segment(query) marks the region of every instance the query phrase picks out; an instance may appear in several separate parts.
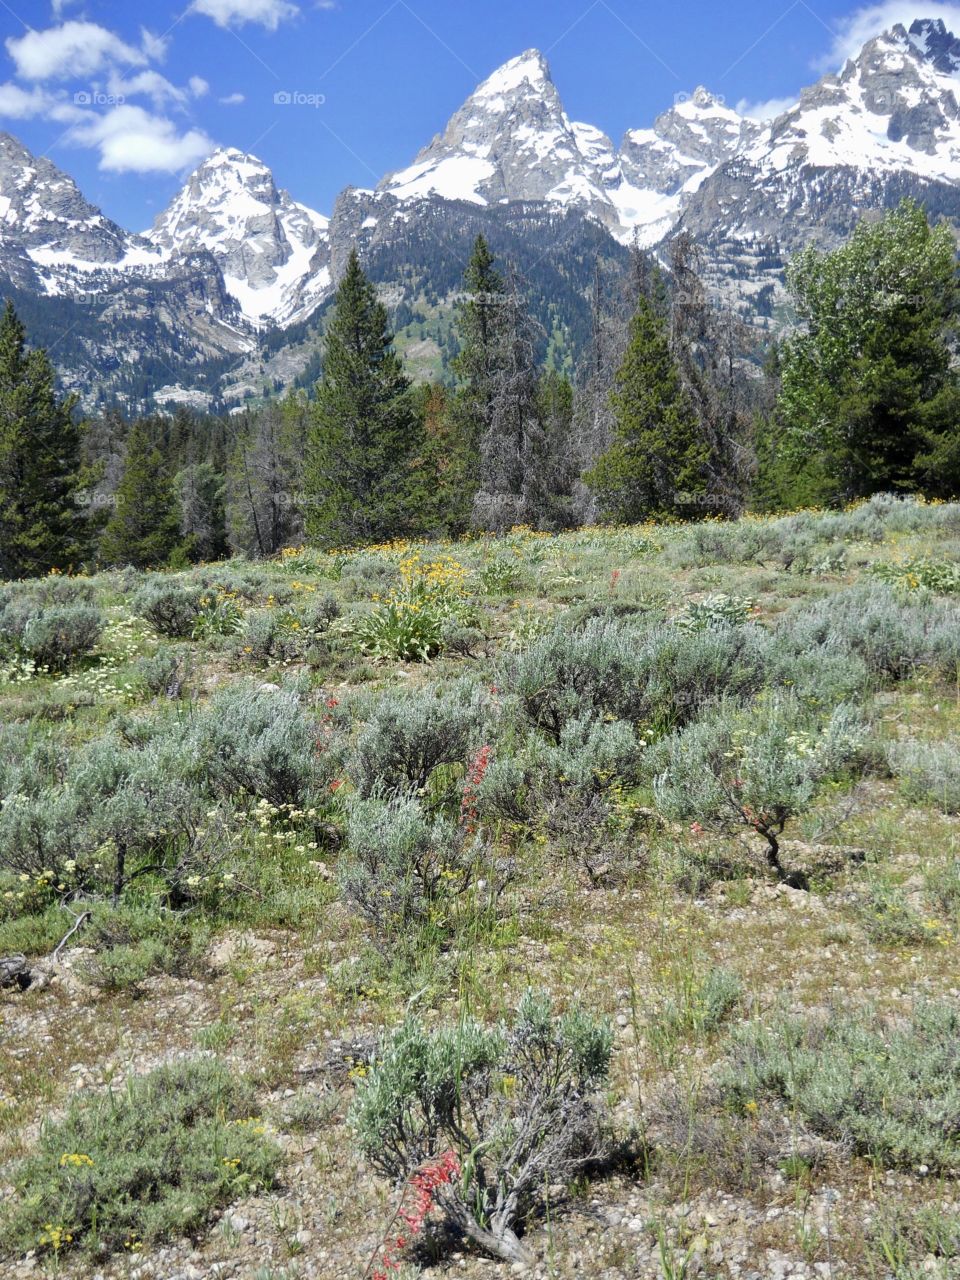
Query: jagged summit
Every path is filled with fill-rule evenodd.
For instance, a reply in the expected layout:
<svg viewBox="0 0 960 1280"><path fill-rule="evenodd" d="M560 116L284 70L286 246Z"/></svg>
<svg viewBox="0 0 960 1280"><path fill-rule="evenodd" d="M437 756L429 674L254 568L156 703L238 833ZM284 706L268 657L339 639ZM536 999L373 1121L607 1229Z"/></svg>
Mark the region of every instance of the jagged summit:
<svg viewBox="0 0 960 1280"><path fill-rule="evenodd" d="M201 163L147 235L147 239L170 255L209 251L223 273L227 292L236 299L244 316L253 321L288 322L315 308L329 284L327 231L330 220L292 199L285 190L278 190L272 172L259 158L234 148L220 149Z"/></svg>
<svg viewBox="0 0 960 1280"><path fill-rule="evenodd" d="M519 56L505 63L487 78L478 88L473 97L479 99L489 99L501 94L511 94L526 85L535 91L553 83L550 67L544 55L537 49L529 49Z"/></svg>
<svg viewBox="0 0 960 1280"><path fill-rule="evenodd" d="M648 127L627 129L619 145L593 125L569 119L544 54L532 48L503 64L481 82L411 165L384 178L374 193L350 189L338 199L332 221L291 198L261 159L232 146L216 150L198 166L147 234L131 235L86 200L70 177L7 134L0 134L0 280L50 303L52 315L64 297L90 304L84 371L72 385L96 385L88 370L121 369L142 360L142 344L164 364L177 363L182 347L190 360L256 350L255 330L305 319L329 294L351 248L358 247L399 299L414 302L409 279L420 280L435 246L471 232L475 225L507 228L513 245L541 239L557 212L589 239L606 229L621 242L656 248L682 225L702 243L714 286L750 314L774 321L785 259L810 239L835 244L861 217L913 195L960 227L960 41L940 18L925 18L879 32L839 71L802 90L798 104L763 124L747 119L702 85L677 99ZM160 338L146 337L158 317Z"/></svg>

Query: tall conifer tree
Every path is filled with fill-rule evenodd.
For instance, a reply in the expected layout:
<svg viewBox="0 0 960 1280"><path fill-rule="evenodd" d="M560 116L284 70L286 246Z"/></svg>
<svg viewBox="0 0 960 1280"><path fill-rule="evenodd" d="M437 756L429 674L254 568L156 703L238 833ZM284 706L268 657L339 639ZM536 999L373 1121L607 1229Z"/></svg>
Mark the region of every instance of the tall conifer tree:
<svg viewBox="0 0 960 1280"><path fill-rule="evenodd" d="M75 418L76 399L57 397L53 368L45 350L27 351L25 330L9 301L0 320L0 577L12 578L46 574L52 569L67 569L80 563L89 550L90 526L82 506L81 428Z"/></svg>
<svg viewBox="0 0 960 1280"><path fill-rule="evenodd" d="M308 436L305 484L307 534L312 542L328 547L377 542L405 533L410 517L410 461L419 443L420 430L409 381L395 352L387 315L353 250L337 293L335 314L326 333L324 368Z"/></svg>
<svg viewBox="0 0 960 1280"><path fill-rule="evenodd" d="M633 523L690 512L691 498L704 491L704 473L709 451L700 434L671 349L666 324L649 298L641 295L632 323L630 342L610 399L616 422L614 441L584 478L597 495L603 518L621 523Z"/></svg>
<svg viewBox="0 0 960 1280"><path fill-rule="evenodd" d="M115 498L115 507L104 531L100 548L100 559L110 565L131 565L136 568L158 567L167 563L180 542L180 512L171 475L161 452L152 441L146 424L139 419L131 428L127 443L124 471Z"/></svg>

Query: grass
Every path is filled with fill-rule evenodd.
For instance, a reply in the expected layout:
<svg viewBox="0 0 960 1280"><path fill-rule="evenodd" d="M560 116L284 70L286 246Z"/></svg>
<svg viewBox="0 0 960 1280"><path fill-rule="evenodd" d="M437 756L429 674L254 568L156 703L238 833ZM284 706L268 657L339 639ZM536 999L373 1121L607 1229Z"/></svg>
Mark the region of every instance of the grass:
<svg viewBox="0 0 960 1280"><path fill-rule="evenodd" d="M201 789L191 823L222 835L214 866L176 866L209 846L145 824L140 875L113 908L105 872L115 854L95 805L72 834L78 870L71 880L0 867L0 952L48 958L82 906L95 913L62 954L49 988L0 994L0 1163L11 1186L34 1159L49 1206L9 1247L36 1247L48 1221L75 1239L42 1245L45 1265L84 1280L131 1236L149 1256L164 1233L108 1206L95 1231L73 1212L46 1138L75 1108L124 1095L131 1063L142 1080L176 1053L257 1085L245 1106L287 1136L290 1186L234 1187L272 1258L275 1272L297 1274L298 1225L320 1222L332 1258L349 1258L387 1227L392 1192L360 1159L346 1122L368 1048L413 1010L429 1027L509 1021L532 979L564 1010L578 1000L615 1027L607 1093L618 1140L644 1138L643 1174L590 1170L581 1193L600 1207L635 1201L631 1214L663 1228L670 1267L681 1268L691 1241L719 1235L692 1222L719 1190L749 1224L772 1205L783 1213L750 1232L747 1254L762 1271L767 1247L801 1262L825 1259L824 1221L814 1211L826 1187L840 1190L829 1247L856 1280L913 1274L928 1254L948 1259L955 1184L948 1127L953 1065L937 1027L914 1022L920 1008L955 1009L960 986L958 820L946 778L960 731L960 697L948 650L897 670L902 637L871 633L870 679L844 667L843 645L859 643L856 609L843 621L846 593L871 591L880 627L901 628L918 609L958 609L956 595L935 590L951 580L959 513L950 507L868 508L708 526L580 531L550 539L526 532L454 545L374 547L332 556L310 552L261 566L236 562L163 577L182 590L220 588L244 614L238 634L161 637L136 610L145 575L103 575L88 584L109 622L93 654L61 675L0 666L0 797L35 785L58 788L107 734L122 753L157 749L161 784ZM870 739L850 770L807 796L787 822L785 862L808 873L809 893L775 883L753 829L704 831L654 812L660 743L669 724L712 714L713 684L702 708L687 700L685 662L672 657L628 727L643 750L625 751L623 689L596 683L600 726L583 723L573 674L559 746L517 703L507 675L553 632L582 635L598 617L621 629L631 661L652 628L677 632L675 655L745 617L747 627L769 635L807 609L837 618L830 651L795 671L812 718L828 715L839 690L852 689ZM422 923L398 937L377 931L342 890L356 857L349 830L356 798L399 789L441 833L462 827L467 773L483 745L492 748L489 771L465 807L484 845L473 888L452 892L459 861L436 858L437 890L416 897ZM414 560L428 565L456 563L456 608L469 632L424 663L405 642L364 652L363 625L386 596L417 587ZM616 1275L632 1275L634 1237L610 1230L601 1244L569 1199L551 1188L548 1220L530 1219L524 1240L562 1276L572 1257L594 1247ZM264 739L243 713L276 686L295 701L295 794L262 801L258 789L277 775L283 743ZM199 1204L193 1234L205 1269L223 1261L253 1276L248 1237L207 1227L220 1210ZM340 614L322 635L299 639L295 622L328 597ZM451 751L444 736L473 688L482 712ZM229 753L232 716L243 729L243 760L206 765L209 743ZM945 563L918 588L877 566ZM243 646L282 618L284 645L246 655ZM730 1060L752 1092L738 1101L716 1091ZM903 1214L886 1212L877 1167L893 1170ZM782 1086L775 1067L785 1056L804 1070ZM834 1007L852 1019L825 1032L823 1010ZM467 1280L484 1274L484 1261L466 1249ZM836 1083L852 1079L865 1103L854 1106ZM675 1204L690 1212L690 1234L676 1233ZM743 1038L756 1033L766 1047L744 1060ZM866 865L835 856L840 846L865 850ZM829 1080L814 1061L827 1035ZM37 763L28 780L16 771L29 750ZM658 1236L651 1227L644 1239L658 1263ZM438 760L421 779L415 755ZM443 715L404 715L428 704Z"/></svg>
<svg viewBox="0 0 960 1280"><path fill-rule="evenodd" d="M15 1195L0 1219L0 1245L9 1254L33 1249L58 1255L71 1249L139 1251L144 1244L199 1231L219 1208L257 1188L273 1185L280 1153L256 1114L254 1092L216 1063L200 1060L160 1069L106 1093L77 1097L63 1120L45 1127L36 1150L14 1171Z"/></svg>

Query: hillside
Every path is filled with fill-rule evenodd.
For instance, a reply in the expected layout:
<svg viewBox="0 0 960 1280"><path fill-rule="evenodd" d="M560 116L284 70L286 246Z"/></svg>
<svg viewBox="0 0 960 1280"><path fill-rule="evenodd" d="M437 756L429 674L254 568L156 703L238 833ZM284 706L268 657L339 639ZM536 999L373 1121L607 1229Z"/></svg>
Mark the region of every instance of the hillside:
<svg viewBox="0 0 960 1280"><path fill-rule="evenodd" d="M0 1272L9 1277L349 1280L372 1274L640 1278L954 1278L960 1252L960 507L879 498L842 512L283 555L207 565L177 575L129 571L0 587ZM413 1185L430 1168L426 1206L449 1192L450 1167L471 1162L477 1195L495 1196L528 1137L543 1162L512 1220L530 1269L495 1259L394 1182L377 1165L410 1148ZM515 1021L528 987L580 1018L543 1024L532 1005ZM401 1079L420 1081L402 1137L388 1127ZM577 1078L556 1110L540 1112L552 1061L559 1080ZM454 1046L456 1087L445 1093L443 1043ZM450 1042L417 1040L423 1029L449 1028Z"/></svg>

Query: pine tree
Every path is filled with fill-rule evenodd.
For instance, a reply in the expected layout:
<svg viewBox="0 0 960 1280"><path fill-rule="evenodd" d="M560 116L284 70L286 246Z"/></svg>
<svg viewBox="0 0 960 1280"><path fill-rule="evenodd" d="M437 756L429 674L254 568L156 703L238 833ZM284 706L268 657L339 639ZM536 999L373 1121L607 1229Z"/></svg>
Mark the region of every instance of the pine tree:
<svg viewBox="0 0 960 1280"><path fill-rule="evenodd" d="M698 432L697 424L670 348L667 327L649 298L641 295L632 323L630 342L610 400L616 421L614 441L584 478L597 495L603 518L622 524L689 513L691 504L704 489L704 471L709 452Z"/></svg>
<svg viewBox="0 0 960 1280"><path fill-rule="evenodd" d="M539 378L536 360L537 346L544 335L527 313L515 288L502 295L490 344L485 410L487 421L479 446L479 483L474 502L473 527L500 534L518 524L540 525L544 520L548 505L547 487L549 466L548 445L538 407Z"/></svg>
<svg viewBox="0 0 960 1280"><path fill-rule="evenodd" d="M732 309L712 306L703 281L703 253L686 230L676 237L671 246L672 295L663 295L670 321L671 348L706 451L706 492L701 495L703 515L711 511L732 519L742 514L757 472L751 399L752 383L743 372L742 363L756 339L746 324Z"/></svg>
<svg viewBox="0 0 960 1280"><path fill-rule="evenodd" d="M447 432L451 452L447 472L459 491L450 517L457 532L464 532L469 525L480 480L480 455L482 443L491 427L496 378L502 360L507 321L505 285L485 238L481 234L476 240L464 277L465 297L458 305L454 322L460 348L450 364L459 384L449 407L449 426Z"/></svg>
<svg viewBox="0 0 960 1280"><path fill-rule="evenodd" d="M157 567L168 563L180 541L180 512L170 474L161 451L152 441L148 425L139 419L132 425L127 442L124 470L115 498L115 508L101 538L100 559L108 565L131 565L136 568Z"/></svg>
<svg viewBox="0 0 960 1280"><path fill-rule="evenodd" d="M420 431L409 381L395 352L387 315L353 250L337 293L335 314L326 333L324 367L309 433L305 482L307 533L312 542L329 547L384 541L405 532L410 522L410 462L419 444Z"/></svg>
<svg viewBox="0 0 960 1280"><path fill-rule="evenodd" d="M51 570L77 567L89 550L90 526L83 509L81 448L82 430L75 419L76 399L57 397L54 371L45 350L27 351L25 330L9 301L0 320L0 577L12 578L46 574Z"/></svg>

